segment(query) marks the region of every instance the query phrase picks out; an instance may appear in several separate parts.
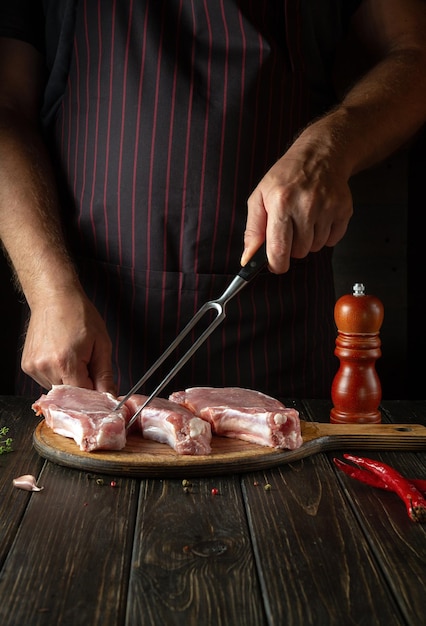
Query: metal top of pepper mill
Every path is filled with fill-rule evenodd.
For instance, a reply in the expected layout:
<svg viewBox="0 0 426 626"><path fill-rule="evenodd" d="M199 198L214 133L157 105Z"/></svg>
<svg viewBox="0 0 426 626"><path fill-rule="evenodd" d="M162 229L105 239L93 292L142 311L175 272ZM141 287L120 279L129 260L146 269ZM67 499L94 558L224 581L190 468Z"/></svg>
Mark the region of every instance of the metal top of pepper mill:
<svg viewBox="0 0 426 626"><path fill-rule="evenodd" d="M356 296L365 295L365 289L364 284L360 283L355 283L353 286L353 295Z"/></svg>

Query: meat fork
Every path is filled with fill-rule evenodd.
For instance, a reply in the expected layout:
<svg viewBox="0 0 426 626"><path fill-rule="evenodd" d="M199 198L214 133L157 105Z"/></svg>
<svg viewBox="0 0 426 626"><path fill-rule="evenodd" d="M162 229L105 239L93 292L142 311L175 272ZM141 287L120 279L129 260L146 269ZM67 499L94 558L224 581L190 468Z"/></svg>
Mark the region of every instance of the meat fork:
<svg viewBox="0 0 426 626"><path fill-rule="evenodd" d="M210 309L216 311L217 315L170 371L132 417L125 428L129 429L145 406L160 393L198 349L226 316L226 304L267 265L266 247L264 243L260 248L234 278L219 298L206 302L198 311L170 345L127 394L123 397L114 410L120 409L129 398L138 391L141 387L162 364L176 349L182 341L194 328Z"/></svg>

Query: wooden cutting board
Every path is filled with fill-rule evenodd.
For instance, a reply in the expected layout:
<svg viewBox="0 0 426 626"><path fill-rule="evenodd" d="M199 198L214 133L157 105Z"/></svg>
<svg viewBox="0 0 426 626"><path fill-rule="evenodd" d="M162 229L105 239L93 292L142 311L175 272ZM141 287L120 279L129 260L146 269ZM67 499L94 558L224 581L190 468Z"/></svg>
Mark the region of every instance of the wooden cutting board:
<svg viewBox="0 0 426 626"><path fill-rule="evenodd" d="M337 424L301 421L303 445L295 450L278 450L248 443L240 440L221 437L212 437L212 454L201 456L178 455L169 446L144 439L136 434L129 435L124 449L119 451L94 451L89 453L81 451L73 440L54 433L43 420L38 425L34 433L33 440L34 447L41 456L55 463L80 470L117 476L144 477L187 477L217 475L266 469L302 459L317 453L332 450L366 449L371 450L426 450L426 426L414 424Z"/></svg>

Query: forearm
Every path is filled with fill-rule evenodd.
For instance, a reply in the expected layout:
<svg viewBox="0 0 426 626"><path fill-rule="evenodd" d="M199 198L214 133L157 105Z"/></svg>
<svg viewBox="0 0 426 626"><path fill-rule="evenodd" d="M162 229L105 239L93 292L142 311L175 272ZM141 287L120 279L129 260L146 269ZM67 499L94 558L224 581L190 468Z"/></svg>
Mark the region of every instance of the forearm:
<svg viewBox="0 0 426 626"><path fill-rule="evenodd" d="M426 53L419 49L395 51L391 53L364 76L348 91L341 103L326 115L309 126L298 139L298 143L312 144L313 148L318 149L333 161L335 156L336 164L346 179L360 171L376 164L389 156L411 138L426 121Z"/></svg>
<svg viewBox="0 0 426 626"><path fill-rule="evenodd" d="M373 40L376 63L347 92L338 106L306 127L285 153L264 176L249 198L242 264L246 262L266 237L269 268L278 274L288 271L291 257L301 258L326 246L335 246L344 235L353 212L352 198L348 182L354 174L379 162L391 154L413 136L426 120L426 47L423 42L426 29L426 17L422 8L423 21L419 26L413 12L410 28L406 37L403 6L399 0L393 0L393 12L387 13L389 0L365 0L364 5L370 12L368 16L363 15L362 25L368 25L368 39ZM382 29L385 34L376 41L383 20L386 24Z"/></svg>
<svg viewBox="0 0 426 626"><path fill-rule="evenodd" d="M72 262L66 250L58 218L58 205L53 174L44 145L37 132L25 118L4 107L0 111L0 237L13 265L17 277L30 307L41 299L76 286L78 282Z"/></svg>

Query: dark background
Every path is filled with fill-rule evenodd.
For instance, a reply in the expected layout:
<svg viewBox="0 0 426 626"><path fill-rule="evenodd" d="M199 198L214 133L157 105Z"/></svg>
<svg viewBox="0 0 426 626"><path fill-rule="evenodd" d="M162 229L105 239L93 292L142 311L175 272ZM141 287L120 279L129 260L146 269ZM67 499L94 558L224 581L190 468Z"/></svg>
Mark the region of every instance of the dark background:
<svg viewBox="0 0 426 626"><path fill-rule="evenodd" d="M363 282L367 292L380 298L384 306L384 320L381 330L382 356L375 365L382 384L383 399L425 399L424 376L426 371L421 355L425 353L426 343L424 324L426 307L425 284L426 275L424 225L425 206L424 185L426 174L426 128L410 144L379 166L363 173L354 178L351 184L354 198L355 211L345 238L336 246L334 259L337 297L352 292L352 285L356 282Z"/></svg>

